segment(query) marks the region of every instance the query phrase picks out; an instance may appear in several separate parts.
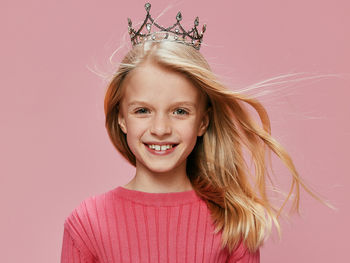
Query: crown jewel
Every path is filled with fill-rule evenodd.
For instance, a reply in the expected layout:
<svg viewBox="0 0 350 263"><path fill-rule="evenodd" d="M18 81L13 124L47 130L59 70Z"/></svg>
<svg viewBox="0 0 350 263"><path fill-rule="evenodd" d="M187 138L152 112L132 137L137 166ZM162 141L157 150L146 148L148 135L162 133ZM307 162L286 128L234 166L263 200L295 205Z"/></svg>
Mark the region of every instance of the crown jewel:
<svg viewBox="0 0 350 263"><path fill-rule="evenodd" d="M146 2L145 6L145 10L147 11L146 17L140 28L136 31L132 26L132 22L130 18L128 18L128 30L131 40L133 46L134 46L147 40L170 40L183 43L192 46L199 51L202 41L203 35L206 30L206 24L203 25L201 33L199 33L197 27L199 24L199 19L197 16L194 21L194 26L191 30L187 31L183 28L180 22L182 19L182 15L180 11L176 14L176 22L172 26L166 27L161 26L154 21L150 14L151 4ZM151 32L152 27L156 27L158 31ZM146 31L143 29L146 28Z"/></svg>

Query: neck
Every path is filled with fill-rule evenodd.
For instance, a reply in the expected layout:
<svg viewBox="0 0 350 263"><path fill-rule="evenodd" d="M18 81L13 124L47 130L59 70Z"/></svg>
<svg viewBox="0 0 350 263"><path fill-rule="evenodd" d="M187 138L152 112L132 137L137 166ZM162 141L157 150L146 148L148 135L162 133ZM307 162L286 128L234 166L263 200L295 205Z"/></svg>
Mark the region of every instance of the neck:
<svg viewBox="0 0 350 263"><path fill-rule="evenodd" d="M136 165L136 173L133 179L126 185L124 187L129 189L153 193L157 193L180 192L184 191L193 190L192 185L186 173L186 164L178 169L173 170L165 172L156 173L147 169L140 165Z"/></svg>

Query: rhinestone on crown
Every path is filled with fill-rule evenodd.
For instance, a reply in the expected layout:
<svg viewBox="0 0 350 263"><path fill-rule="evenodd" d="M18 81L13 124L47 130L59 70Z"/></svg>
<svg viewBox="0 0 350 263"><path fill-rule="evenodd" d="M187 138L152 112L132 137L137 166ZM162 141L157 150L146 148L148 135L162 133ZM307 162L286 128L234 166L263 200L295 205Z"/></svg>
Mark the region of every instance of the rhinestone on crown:
<svg viewBox="0 0 350 263"><path fill-rule="evenodd" d="M164 39L183 43L184 44L192 46L196 49L199 50L201 46L203 35L206 30L206 24L203 25L201 33L199 33L197 27L199 24L199 19L197 16L194 21L194 26L191 30L187 31L183 28L180 22L182 19L182 15L180 11L176 14L176 23L169 27L165 27L161 26L154 21L150 14L151 4L147 2L144 7L147 13L146 17L143 23L139 29L135 30L132 26L132 22L130 18L128 18L128 30L131 40L132 45L134 46L148 40L164 40ZM158 31L151 32L152 27L156 27ZM144 27L146 30L145 32Z"/></svg>

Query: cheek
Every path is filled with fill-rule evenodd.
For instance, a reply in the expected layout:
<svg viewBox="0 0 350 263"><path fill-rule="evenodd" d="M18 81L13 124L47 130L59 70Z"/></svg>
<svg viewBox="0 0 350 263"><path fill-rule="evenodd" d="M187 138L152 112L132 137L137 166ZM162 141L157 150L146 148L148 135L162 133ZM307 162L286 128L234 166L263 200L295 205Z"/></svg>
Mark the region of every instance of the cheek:
<svg viewBox="0 0 350 263"><path fill-rule="evenodd" d="M146 130L145 125L143 125L143 123L139 121L129 121L126 123L127 127L127 132L126 136L127 138L127 142L129 146L129 148L133 151L134 146L132 145L139 144L140 142L142 137Z"/></svg>
<svg viewBox="0 0 350 263"><path fill-rule="evenodd" d="M195 145L197 137L197 130L198 128L194 122L192 123L187 123L178 127L177 130L181 135L182 140L187 142L188 144Z"/></svg>
<svg viewBox="0 0 350 263"><path fill-rule="evenodd" d="M126 119L126 125L128 128L128 130L134 131L138 131L143 129L143 130L147 129L148 124L149 126L147 119L145 118L139 118L131 116L128 116Z"/></svg>

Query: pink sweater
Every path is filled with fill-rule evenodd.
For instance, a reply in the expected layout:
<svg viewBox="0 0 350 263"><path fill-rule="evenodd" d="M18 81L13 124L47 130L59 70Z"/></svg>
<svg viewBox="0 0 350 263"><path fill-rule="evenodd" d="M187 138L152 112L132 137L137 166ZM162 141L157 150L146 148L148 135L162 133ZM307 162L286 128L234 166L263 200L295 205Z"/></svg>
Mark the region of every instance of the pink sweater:
<svg viewBox="0 0 350 263"><path fill-rule="evenodd" d="M151 262L176 262L180 263L191 262L205 262L216 263L221 262L256 263L260 262L259 250L252 255L242 244L230 255L226 249L220 250L220 233L214 234L214 229L207 206L204 201L197 196L194 190L181 192L161 193L150 193L132 190L120 186L103 194L88 198L80 203L65 220L64 225L63 242L61 254L61 263L82 263Z"/></svg>

